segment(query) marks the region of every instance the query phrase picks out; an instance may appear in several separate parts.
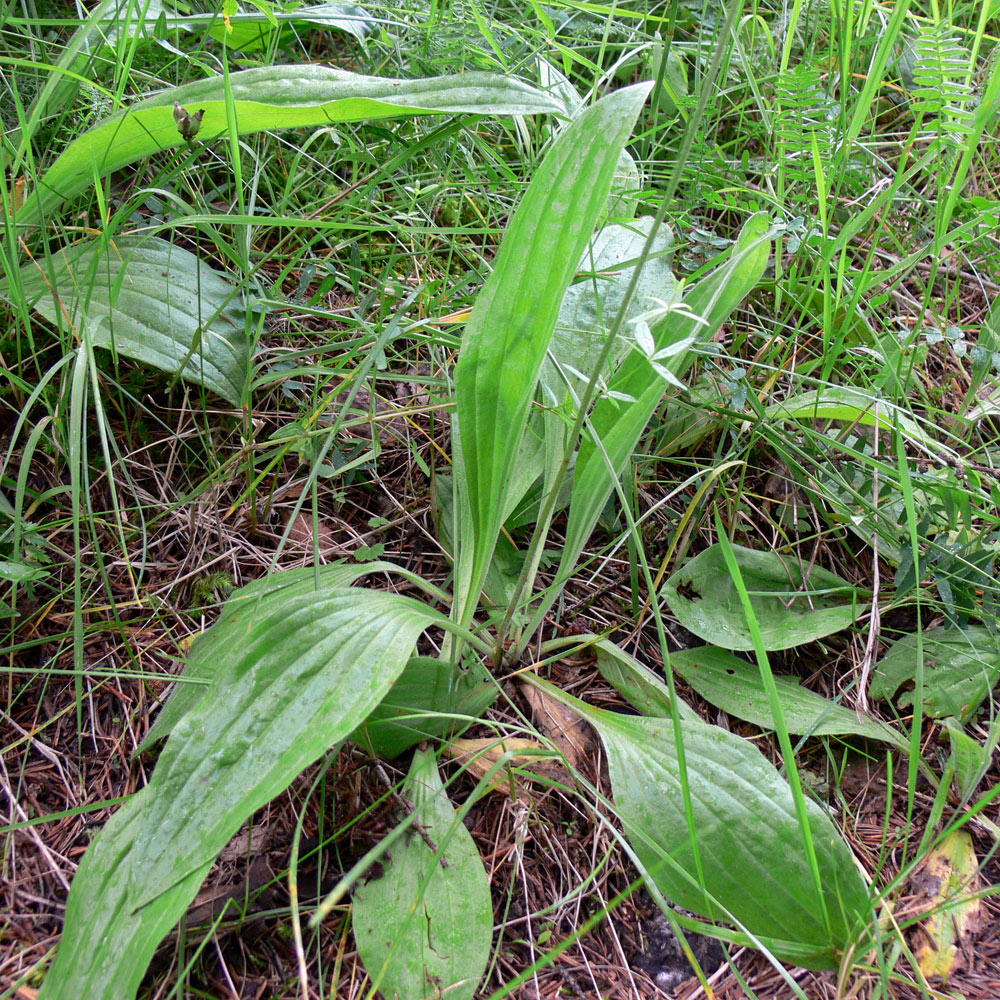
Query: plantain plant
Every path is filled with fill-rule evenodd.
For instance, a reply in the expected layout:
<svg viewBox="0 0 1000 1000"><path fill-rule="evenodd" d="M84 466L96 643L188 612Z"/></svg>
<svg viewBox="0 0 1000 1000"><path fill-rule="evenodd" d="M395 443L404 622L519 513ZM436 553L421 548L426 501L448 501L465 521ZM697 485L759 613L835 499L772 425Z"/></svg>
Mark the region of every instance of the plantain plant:
<svg viewBox="0 0 1000 1000"><path fill-rule="evenodd" d="M62 939L40 998L132 998L157 945L181 917L221 849L254 812L283 790L308 766L349 738L392 756L424 739L449 737L456 723L483 712L496 693L486 668L518 660L569 577L664 391L760 279L770 254L770 226L763 216L750 217L726 261L685 291L665 277L660 302L638 314L626 312L642 271L633 266L607 337L594 352L554 335L567 290L580 269L597 285L595 227L605 214L621 155L650 90L642 84L614 92L573 118L552 144L511 220L491 274L465 327L455 378L452 482L438 485L445 517L441 532L455 553L451 593L391 564L335 565L275 574L233 594L215 625L193 644L184 677L142 747L167 737L148 786L123 805L92 843L73 881ZM873 904L849 850L827 816L747 743L704 722L640 665L607 640L589 636L603 669L650 717L630 718L596 710L548 686L546 691L594 724L608 752L617 815L632 853L654 894L682 904L700 917L693 926L811 968L833 967L866 944ZM488 959L492 921L482 865L462 834L461 815L448 807L433 760L418 752L406 788L415 810L388 839L403 843L380 886L360 886L355 904L356 935L373 980L386 995L472 997ZM172 92L158 96L137 136L169 136L174 104L205 110L198 139L220 132L225 109L202 91L183 102ZM565 505L567 525L553 584L537 591L535 576L554 512ZM353 585L371 573L397 572L422 591L424 600ZM451 637L441 658L417 656L417 642L430 629ZM534 527L526 550L515 550L503 528L513 517ZM441 958L464 940L470 950L460 967ZM635 224L647 252L659 237L653 227ZM47 192L37 194L30 218L53 205ZM392 104L392 113L417 110L414 96ZM407 914L380 936L384 914ZM399 837L417 823L426 839ZM541 645L543 656L558 650L563 640Z"/></svg>
<svg viewBox="0 0 1000 1000"><path fill-rule="evenodd" d="M422 114L560 114L572 120L554 141L511 220L492 272L466 325L454 378L453 475L437 480L442 539L454 556L450 593L392 564L336 565L277 574L239 590L192 649L184 677L140 749L167 738L148 786L128 800L93 841L73 881L62 939L40 997L132 998L160 940L175 926L223 846L254 811L285 789L303 769L349 738L384 756L397 756L424 739L446 739L489 707L497 693L489 668L518 662L578 565L585 546L667 387L679 384L699 343L709 339L758 281L769 259L771 228L763 215L750 218L724 263L685 290L669 271L669 233L648 218L597 227L626 204L612 189L616 178L638 176L625 148L650 86L622 89L587 108L562 85L542 92L515 80L479 74L396 82L313 66L282 66L232 73L151 94L99 122L72 142L21 198L5 191L3 217L7 255L0 294L48 319L73 344L72 427L83 446L83 404L97 346L107 347L215 392L234 405L252 406L250 367L257 319L235 285L172 240L169 222L140 233L120 232L103 199L102 178L153 152L195 157L202 143L229 142L236 165L239 136L256 131ZM791 786L752 746L701 720L661 682L607 639L585 635L576 641L594 647L602 670L647 718L602 713L536 679L532 682L595 725L608 753L616 817L652 893L698 914L697 928L808 967L832 967L865 946L871 921L870 897L845 844L825 814L804 799L784 732ZM354 892L355 936L375 986L387 995L472 997L491 951L492 918L486 874L461 821L476 796L452 809L431 753L420 750L403 790L414 809L377 850L393 856L385 877ZM139 0L104 0L68 47L62 64L0 149L13 177L24 168L39 123L51 107L71 99L105 19ZM102 227L81 240L27 256L30 241L91 187L102 207ZM566 528L552 582L540 589L535 580L554 514L565 508ZM355 585L363 576L387 572L400 574L425 595L422 600ZM417 656L417 643L428 629L450 636L443 657ZM314 922L355 882L363 866L349 872ZM505 529L528 527L531 539L522 552ZM122 38L137 45L148 4ZM565 639L541 644L543 656L558 653ZM503 758L478 783L488 788Z"/></svg>

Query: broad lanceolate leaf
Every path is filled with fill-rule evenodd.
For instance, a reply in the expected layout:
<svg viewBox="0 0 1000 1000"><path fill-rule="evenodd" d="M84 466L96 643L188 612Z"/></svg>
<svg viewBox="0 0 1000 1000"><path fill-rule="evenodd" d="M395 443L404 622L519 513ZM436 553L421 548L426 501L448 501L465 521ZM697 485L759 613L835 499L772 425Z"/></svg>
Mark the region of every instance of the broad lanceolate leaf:
<svg viewBox="0 0 1000 1000"><path fill-rule="evenodd" d="M213 862L207 861L157 898L154 902L135 913L128 879L122 875L131 867L137 833L142 827L149 794L149 788L139 791L123 804L90 845L76 872L67 904L64 925L53 965L45 975L38 1000L94 998L98 1000L127 1000L134 997L157 945L168 934L199 889Z"/></svg>
<svg viewBox="0 0 1000 1000"><path fill-rule="evenodd" d="M557 575L562 580L570 575L616 482L668 386L653 370L645 356L636 350L627 356L609 386L609 394L599 399L590 416L591 433L585 436L577 458L563 559ZM707 342L760 279L770 254L769 223L763 214L754 216L746 223L728 261L694 286L684 297L685 312L701 318L702 323L675 311L652 329L657 352L692 336ZM690 352L664 360L675 376L681 377L694 357Z"/></svg>
<svg viewBox="0 0 1000 1000"><path fill-rule="evenodd" d="M318 65L293 64L246 70L229 76L239 134L269 130L326 126L334 123L434 113L467 114L531 114L559 112L562 104L523 82L486 73L459 74L422 80L389 80ZM35 225L45 220L59 205L86 189L96 175L104 176L143 157L184 143L172 111L176 102L191 114L204 109L197 141L209 142L227 131L225 78L219 76L155 93L107 119L77 138L40 179L37 187L16 214L19 224Z"/></svg>
<svg viewBox="0 0 1000 1000"><path fill-rule="evenodd" d="M586 276L567 288L558 316L555 332L540 371L537 400L545 409L532 411L509 484L504 523L509 530L536 522L542 497L549 491L545 473L561 462L572 421L572 399L582 393L593 372L640 255L653 220L648 217L629 224L609 224L596 233L584 251L577 270ZM657 235L652 254L642 265L639 281L626 316L631 319L646 311L654 297L662 301L673 301L676 291L669 256L672 234L666 226ZM623 330L609 357L603 376L609 378L631 346ZM565 477L555 511L568 506L572 493L572 476ZM548 409L555 403L564 407L562 413Z"/></svg>
<svg viewBox="0 0 1000 1000"><path fill-rule="evenodd" d="M647 217L630 224L611 224L597 231L581 256L578 270L586 276L567 288L558 316L555 332L540 371L537 400L546 408L532 413L511 478L505 522L508 529L536 521L541 501L551 487L545 472L553 473L562 460L575 409L571 400L580 397L592 375L640 257L653 220ZM653 298L670 303L676 297L676 283L670 268L670 248L673 237L668 227L662 227L655 239L652 253L641 266L639 281L626 315L631 320L650 308ZM629 327L624 327L601 375L607 381L633 345L629 342ZM572 476L565 477L555 510L568 506L572 493ZM554 404L563 408L562 413L548 409Z"/></svg>
<svg viewBox="0 0 1000 1000"><path fill-rule="evenodd" d="M634 219L636 214L636 195L642 186L638 169L632 156L623 148L619 156L611 191L605 211L600 218L601 223L608 219ZM561 114L565 122L554 121L553 128L556 134L583 112L587 102L573 84L555 65L540 57L538 61L539 81L546 93L559 101L562 107Z"/></svg>
<svg viewBox="0 0 1000 1000"><path fill-rule="evenodd" d="M923 709L925 714L935 718L953 716L964 721L971 717L1000 677L1000 642L983 627L973 626L959 630L931 629L922 635L923 663ZM919 664L917 635L908 635L897 641L877 664L871 680L870 693L873 697L889 699L904 683L915 681ZM912 692L899 696L898 703L901 708L913 703Z"/></svg>
<svg viewBox="0 0 1000 1000"><path fill-rule="evenodd" d="M735 923L780 958L808 968L834 968L843 952L867 924L871 911L867 889L847 846L823 810L810 800L807 806L809 824L819 866L823 897L817 898L790 789L772 765L751 744L717 727L683 720L681 724L692 803L694 832L709 901L690 876L697 870L686 820L673 731L669 721L606 714L592 721L605 742L616 805L632 845L647 872L667 898L710 919Z"/></svg>
<svg viewBox="0 0 1000 1000"><path fill-rule="evenodd" d="M257 809L283 790L302 770L347 735L378 704L408 660L419 634L432 623L444 624L444 618L411 598L344 587L303 594L293 586L265 593L225 621L226 643L203 643L193 656L212 654L217 670L203 698L178 721L126 830L117 825L99 839L98 861L82 866L71 892L71 910L64 932L73 943L64 960L61 949L44 985L43 998L128 998L135 988L121 988L110 957L128 954L134 967L145 967L164 931L177 920L198 886L198 879L240 825ZM88 913L72 904L75 893L88 900ZM113 920L93 920L93 913L114 912ZM147 924L146 911L156 913L155 923Z"/></svg>
<svg viewBox="0 0 1000 1000"><path fill-rule="evenodd" d="M476 845L446 798L433 752L417 751L402 792L413 804L417 819L437 851L421 836L406 837L394 845L383 875L356 888L352 912L354 936L371 980L384 996L410 1000L430 1000L443 997L472 1000L485 969L491 947L493 919L489 882Z"/></svg>
<svg viewBox="0 0 1000 1000"><path fill-rule="evenodd" d="M408 661L419 633L442 617L415 600L373 590L331 589L318 593L288 596L282 591L262 601L246 619L229 624L230 644L220 675L233 680L223 690L212 686L197 707L179 721L159 760L151 784L147 821L137 840L138 855L131 876L140 906L197 865L214 856L250 814L273 797L332 744L344 738L377 705Z"/></svg>
<svg viewBox="0 0 1000 1000"><path fill-rule="evenodd" d="M248 351L243 304L234 286L192 254L157 237L121 237L113 241L89 239L62 250L39 262L32 262L21 268L21 285L31 306L49 321L78 333L87 325L93 343L200 384L237 406L241 403L248 370Z"/></svg>
<svg viewBox="0 0 1000 1000"><path fill-rule="evenodd" d="M831 968L870 923L871 907L867 888L844 841L823 810L811 801L806 807L823 893L817 894L789 786L757 749L733 734L695 719L680 719L692 813L689 829L672 720L618 715L574 701L578 710L597 730L606 748L616 809L632 848L651 879L667 899L709 919L736 925L745 944L766 946L776 957L809 968ZM703 883L699 886L692 836L696 843Z"/></svg>
<svg viewBox="0 0 1000 1000"><path fill-rule="evenodd" d="M170 697L138 748L137 753L148 751L155 743L169 735L181 718L201 701L211 685L222 690L232 683L236 662L226 653L232 642L233 630L262 612L265 607L264 601L274 601L278 592L288 599L331 589L348 587L364 576L378 572L402 572L392 563L377 561L365 564L336 563L320 567L309 567L272 573L248 584L231 594L215 624L194 641L182 675ZM222 676L223 670L231 673L228 678Z"/></svg>
<svg viewBox="0 0 1000 1000"><path fill-rule="evenodd" d="M858 594L844 579L820 567L801 565L795 557L732 545L767 650L785 649L811 641L848 627L864 610ZM681 624L702 639L727 649L751 650L753 643L739 594L726 565L721 545L716 544L690 560L664 584L661 594Z"/></svg>
<svg viewBox="0 0 1000 1000"><path fill-rule="evenodd" d="M769 707L768 694L757 666L737 657L731 652L711 646L701 646L670 654L670 666L709 702L734 716L764 728L775 729L775 724ZM905 753L909 753L909 743L902 735L873 718L863 717L801 686L797 677L774 676L785 724L789 732L816 736L852 734L889 743Z"/></svg>
<svg viewBox="0 0 1000 1000"><path fill-rule="evenodd" d="M558 137L539 168L509 226L491 274L468 321L455 374L457 407L456 461L460 525L456 599L465 602L460 620L468 620L478 598L506 507L509 486L543 358L551 339L562 299L608 195L618 159L648 93L649 84L616 91L581 114Z"/></svg>

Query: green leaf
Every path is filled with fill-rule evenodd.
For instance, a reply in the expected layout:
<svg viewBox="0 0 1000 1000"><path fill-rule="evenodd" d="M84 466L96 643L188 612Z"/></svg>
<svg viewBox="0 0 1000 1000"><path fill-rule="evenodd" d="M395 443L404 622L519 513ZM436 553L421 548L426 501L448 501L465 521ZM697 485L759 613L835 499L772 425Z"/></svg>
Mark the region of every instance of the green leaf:
<svg viewBox="0 0 1000 1000"><path fill-rule="evenodd" d="M847 628L863 611L857 591L840 577L818 566L803 566L793 557L732 545L733 549L748 591L766 650L779 650L796 646ZM721 546L717 543L689 561L663 584L661 595L682 625L703 640L727 649L750 650L753 644L737 589L728 571Z"/></svg>
<svg viewBox="0 0 1000 1000"><path fill-rule="evenodd" d="M48 571L38 566L26 563L0 559L0 579L21 584L39 580L49 576Z"/></svg>
<svg viewBox="0 0 1000 1000"><path fill-rule="evenodd" d="M436 850L421 836L413 835L396 842L382 876L355 888L352 917L355 940L372 982L384 996L420 1000L434 1000L445 995L450 1000L472 1000L487 965L492 939L493 915L488 878L475 843L446 797L433 752L417 751L402 792L413 804L417 820Z"/></svg>
<svg viewBox="0 0 1000 1000"><path fill-rule="evenodd" d="M616 809L633 849L647 875L668 900L706 918L735 924L739 932L732 939L755 947L763 945L778 958L811 969L833 968L872 918L867 887L846 844L821 807L807 802L808 833L815 847L823 895L818 897L789 785L757 749L733 734L690 717L679 720L692 810L689 827L672 720L621 715L590 707L532 676L533 682L574 708L596 728L606 749ZM700 865L705 884L696 882ZM692 849L692 836L697 844L698 860Z"/></svg>
<svg viewBox="0 0 1000 1000"><path fill-rule="evenodd" d="M456 114L531 114L559 112L561 104L520 80L483 73L471 73L417 80L389 80L319 65L293 64L250 69L229 75L238 134L270 130L329 126L334 123L437 113ZM108 118L73 141L43 176L17 213L18 224L34 225L44 221L58 207L90 186L95 176L105 176L145 156L183 144L173 113L175 102L192 114L204 109L198 140L207 143L227 133L226 78L218 76L157 92Z"/></svg>
<svg viewBox="0 0 1000 1000"><path fill-rule="evenodd" d="M171 733L177 722L200 702L211 683L224 686L232 681L221 676L221 671L232 670L232 660L226 654L234 628L240 628L249 616L257 614L264 599L271 601L279 591L287 598L322 592L330 588L348 587L363 576L379 571L399 572L399 568L389 563L361 565L340 562L320 567L309 567L272 573L231 593L216 623L195 639L182 674L169 699L135 752L140 755Z"/></svg>
<svg viewBox="0 0 1000 1000"><path fill-rule="evenodd" d="M506 534L500 534L498 538L483 584L483 595L487 602L498 608L506 608L513 599L517 581L524 563L524 551L517 549ZM453 552L452 526L454 522L454 485L452 476L439 474L434 477L433 488L438 536L446 550ZM514 498L525 489L524 483L529 480L537 473L530 473L526 480L515 473L511 485L511 494ZM531 460L525 457L525 465Z"/></svg>
<svg viewBox="0 0 1000 1000"><path fill-rule="evenodd" d="M458 435L455 444L459 510L457 598L464 605L458 621L468 620L477 601L508 503L510 485L542 361L553 334L561 302L608 195L619 156L648 93L646 84L613 92L580 115L557 138L536 173L508 227L493 270L477 300L466 327L455 375Z"/></svg>
<svg viewBox="0 0 1000 1000"><path fill-rule="evenodd" d="M648 216L628 225L615 224L599 229L583 252L577 271L585 276L568 287L561 305L555 331L540 370L536 399L545 409L532 411L508 485L504 522L509 530L535 523L546 487L545 468L561 461L572 420L548 408L579 396L594 370L611 323L619 309L653 221ZM633 318L646 310L653 298L672 300L675 296L675 282L668 259L673 236L666 226L657 234L652 255L642 265L639 281L626 316ZM624 335L612 351L604 375L609 377L632 346ZM569 505L572 492L572 476L563 480L556 511ZM520 569L519 565L510 582L515 583Z"/></svg>
<svg viewBox="0 0 1000 1000"><path fill-rule="evenodd" d="M555 332L539 374L540 398L545 405L561 404L569 392L566 380L578 396L582 393L600 355L610 326L620 307L653 222L651 218L646 217L628 225L608 225L596 233L581 256L578 269L585 276L567 289L559 311ZM670 268L672 234L668 227L661 227L656 236L651 256L643 262L637 287L628 309L627 318L634 318L649 308L654 297L669 302L675 298L676 281ZM625 327L609 358L608 372L613 371L633 346L628 338ZM584 377L574 376L573 369Z"/></svg>
<svg viewBox="0 0 1000 1000"><path fill-rule="evenodd" d="M230 640L220 677L232 683L211 686L197 706L177 723L153 774L146 826L137 838L138 855L131 871L138 907L217 853L248 815L286 788L292 779L334 743L346 737L381 700L409 658L419 633L442 617L413 599L368 590L331 588L320 593L267 595L242 622L232 622L227 630Z"/></svg>
<svg viewBox="0 0 1000 1000"><path fill-rule="evenodd" d="M86 898L90 910L67 922L66 933L78 944L64 955L61 949L44 983L43 998L128 997L135 991L121 988L111 957L127 954L135 967L146 964L164 931L179 918L211 861L250 815L284 789L302 770L341 740L379 703L407 662L420 633L432 624L447 625L445 618L416 601L394 594L338 588L306 593L284 586L245 603L223 626L226 643L203 643L197 655L212 654L216 671L203 698L177 722L126 832L117 826L100 839L99 861L82 869L70 891ZM113 919L91 920L91 914L114 911ZM147 927L145 911L156 912L156 921Z"/></svg>
<svg viewBox="0 0 1000 1000"><path fill-rule="evenodd" d="M269 18L262 15L241 15L231 19L231 31L227 32L225 25L217 22L209 29L209 34L218 41L224 42L231 48L247 52L256 51L268 45L275 28L271 21L277 22L277 29L282 35L291 34L294 26L299 24L342 31L362 42L374 28L376 22L361 6L343 2L326 2L298 8L290 13L272 13Z"/></svg>
<svg viewBox="0 0 1000 1000"><path fill-rule="evenodd" d="M733 921L781 959L809 968L833 968L871 914L867 890L847 846L821 808L810 800L806 807L819 865L824 897L817 899L789 786L755 747L717 727L684 720L681 724L693 810L694 832L704 865L705 887L713 905L706 906L705 894L686 874L696 870L686 818L672 729L669 721L608 715L593 721L606 747L616 805L631 842L646 871L668 899L710 919Z"/></svg>
<svg viewBox="0 0 1000 1000"><path fill-rule="evenodd" d="M27 302L51 323L77 334L87 325L93 343L202 385L234 405L240 405L247 377L248 355L243 304L234 286L192 254L157 237L122 237L108 243L102 238L86 240L51 255L38 264L33 261L21 268L20 279ZM0 283L0 294L6 293L7 281Z"/></svg>
<svg viewBox="0 0 1000 1000"><path fill-rule="evenodd" d="M966 733L958 719L948 716L945 720L945 726L951 747L951 761L953 766L954 784L963 804L971 798L982 779L990 768L992 761L992 752Z"/></svg>
<svg viewBox="0 0 1000 1000"><path fill-rule="evenodd" d="M970 719L1000 677L1000 642L982 626L971 626L960 630L946 630L940 627L927 630L922 637L923 663L923 713L934 718L953 716L965 721ZM889 699L905 684L915 682L920 661L917 634L905 636L894 643L876 666L871 678L870 693L875 698ZM912 692L904 692L896 701L901 709L913 704Z"/></svg>
<svg viewBox="0 0 1000 1000"><path fill-rule="evenodd" d="M668 685L649 669L629 655L614 643L606 639L599 639L594 643L599 673L608 682L643 715L664 718L671 716L670 693ZM678 697L677 702L679 713L682 718L697 719L697 715L689 705Z"/></svg>
<svg viewBox="0 0 1000 1000"><path fill-rule="evenodd" d="M571 574L624 467L633 454L639 438L667 390L667 384L654 373L647 358L636 350L627 355L608 388L620 398L607 395L598 400L590 416L591 434L585 436L577 458L564 552L556 578L565 579ZM760 279L770 255L769 223L765 215L759 213L746 222L729 260L694 286L683 299L685 311L704 320L703 324L679 312L672 312L652 329L656 350L663 350L691 336L706 343ZM681 377L695 355L689 352L666 361L675 376ZM634 399L631 403L622 401L622 396Z"/></svg>
<svg viewBox="0 0 1000 1000"><path fill-rule="evenodd" d="M411 658L385 697L350 738L374 755L390 758L397 756L422 740L455 735L482 716L497 698L499 688L480 659L473 657L469 666L455 670L449 662L437 658L420 656Z"/></svg>
<svg viewBox="0 0 1000 1000"><path fill-rule="evenodd" d="M646 217L632 223L607 225L596 233L584 251L577 270L585 276L567 288L560 309L555 331L540 370L536 399L545 409L532 411L509 487L505 523L508 529L536 522L542 498L550 488L549 480L561 463L574 411L573 401L579 398L596 367L611 324L620 307L654 220ZM670 268L670 248L674 237L667 226L657 233L651 255L643 262L637 287L626 314L628 320L640 316L655 299L672 301L676 294L676 282ZM624 331L612 349L601 375L607 381L633 346ZM555 511L567 507L572 495L572 476L564 478ZM549 409L554 405L563 409L561 413Z"/></svg>
<svg viewBox="0 0 1000 1000"><path fill-rule="evenodd" d="M602 222L611 219L623 220L635 218L642 184L639 171L633 158L627 150L623 149L620 153L605 212L599 217Z"/></svg>
<svg viewBox="0 0 1000 1000"><path fill-rule="evenodd" d="M148 787L133 795L111 818L90 845L77 870L68 899L63 928L55 958L42 983L38 1000L122 1000L134 997L158 943L168 934L198 891L213 862L206 862L157 898L152 904L134 912L129 880L121 876L131 868L137 833L141 830L150 793Z"/></svg>
<svg viewBox="0 0 1000 1000"><path fill-rule="evenodd" d="M711 646L688 648L670 655L670 666L707 701L731 715L766 729L776 729L768 701L768 694L757 666L739 658L730 652ZM909 753L909 742L897 732L873 718L863 717L801 686L797 677L775 676L774 681L778 692L785 724L789 732L814 736L852 734L889 743L904 753Z"/></svg>
<svg viewBox="0 0 1000 1000"><path fill-rule="evenodd" d="M930 454L936 456L942 452L943 448L910 417L901 412L891 401L883 400L853 388L842 386L827 386L821 389L807 391L772 404L765 411L766 416L772 419L819 420L834 420L891 430L898 426L904 436Z"/></svg>

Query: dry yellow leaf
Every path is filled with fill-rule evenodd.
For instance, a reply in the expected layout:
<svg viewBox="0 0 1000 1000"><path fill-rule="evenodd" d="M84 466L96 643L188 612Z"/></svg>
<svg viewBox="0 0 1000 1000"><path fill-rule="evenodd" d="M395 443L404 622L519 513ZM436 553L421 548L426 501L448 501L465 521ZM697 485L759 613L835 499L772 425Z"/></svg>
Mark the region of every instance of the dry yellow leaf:
<svg viewBox="0 0 1000 1000"><path fill-rule="evenodd" d="M14 215L23 204L25 200L25 194L26 186L25 179L23 176L14 179L11 188L11 214Z"/></svg>
<svg viewBox="0 0 1000 1000"><path fill-rule="evenodd" d="M531 709L533 721L541 733L555 745L574 769L581 769L586 761L592 757L590 726L575 712L558 702L543 690L527 682L522 682L520 688Z"/></svg>
<svg viewBox="0 0 1000 1000"><path fill-rule="evenodd" d="M929 855L914 879L928 896L932 908L927 918L918 925L917 933L921 942L915 951L921 972L927 977L946 977L963 964L960 952L971 953L971 945L983 919L982 901L974 894L980 883L977 860L971 837L964 829L948 835Z"/></svg>
<svg viewBox="0 0 1000 1000"><path fill-rule="evenodd" d="M447 754L465 766L472 776L480 781L487 776L504 754L508 754L508 763L500 767L489 784L489 791L507 792L513 786L519 799L527 798L525 790L511 770L511 765L519 767L527 765L537 773L544 774L553 767L551 752L534 739L513 738L455 739L447 748Z"/></svg>
<svg viewBox="0 0 1000 1000"><path fill-rule="evenodd" d="M291 547L307 554L313 552L313 520L312 516L301 511L289 528L290 512L285 516L285 526L288 531L289 542ZM337 551L337 546L334 532L324 521L320 519L318 529L319 552L321 556L329 556Z"/></svg>

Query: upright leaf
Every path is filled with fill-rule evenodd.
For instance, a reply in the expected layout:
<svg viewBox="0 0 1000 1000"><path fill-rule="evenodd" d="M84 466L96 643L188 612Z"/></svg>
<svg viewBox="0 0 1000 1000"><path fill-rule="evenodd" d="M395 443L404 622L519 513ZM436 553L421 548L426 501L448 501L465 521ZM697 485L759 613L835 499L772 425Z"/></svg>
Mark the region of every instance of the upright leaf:
<svg viewBox="0 0 1000 1000"><path fill-rule="evenodd" d="M600 357L612 322L618 312L654 220L647 217L628 224L612 224L600 229L590 240L581 257L578 268L585 276L567 289L559 310L556 329L539 374L540 398L545 404L562 403L568 394L567 381L577 395L581 394ZM670 267L673 237L669 227L663 226L656 234L651 255L642 264L638 281L626 318L633 318L648 309L653 299L674 301L676 281ZM615 371L631 347L623 332L611 352L604 377Z"/></svg>
<svg viewBox="0 0 1000 1000"><path fill-rule="evenodd" d="M524 563L524 551L517 548L507 535L500 534L483 583L481 610L490 604L498 608L506 608L513 598L517 580ZM434 481L433 488L438 536L447 551L454 552L453 533L455 504L455 493L453 477L446 475L436 475ZM538 470L532 462L532 457L526 450L522 450L520 457L528 468L528 474L523 476L518 472L511 479L511 496L516 497L525 494L532 479L537 478Z"/></svg>
<svg viewBox="0 0 1000 1000"><path fill-rule="evenodd" d="M420 632L443 617L414 600L392 594L341 588L303 594L293 587L267 592L223 625L227 643L203 643L194 655L212 654L216 670L205 696L176 725L139 804L128 808L127 821L111 824L74 880L64 934L65 942L44 982L41 999L130 998L159 940L182 913L218 852L253 812L283 790L307 766L351 732L385 694L409 658ZM136 978L119 978L115 962L124 955ZM86 900L86 909L75 902L76 895Z"/></svg>
<svg viewBox="0 0 1000 1000"><path fill-rule="evenodd" d="M668 386L652 369L648 359L636 350L628 355L609 385L609 393L598 400L589 419L591 433L583 438L574 473L573 494L563 556L558 572L559 580L569 577L620 474ZM709 339L757 283L769 259L768 219L761 213L747 221L728 261L693 287L683 299L686 314L671 311L652 331L657 352L692 336ZM669 365L675 376L681 376L693 357L689 352L671 359Z"/></svg>
<svg viewBox="0 0 1000 1000"><path fill-rule="evenodd" d="M621 305L654 220L647 217L631 223L606 225L591 238L577 268L586 276L568 287L561 305L554 334L540 371L536 400L545 408L532 412L511 481L504 521L508 529L536 521L541 500L548 492L551 478L563 459L574 410L573 401L581 396L597 365L613 321ZM670 267L670 249L673 237L669 227L662 227L655 237L652 253L642 264L639 279L625 317L632 319L647 309L653 299L672 301L676 294L676 283ZM600 378L609 379L631 347L625 336L619 335L609 354ZM556 510L568 506L572 493L572 476L563 480Z"/></svg>
<svg viewBox="0 0 1000 1000"><path fill-rule="evenodd" d="M466 328L455 376L458 434L455 444L459 510L459 562L456 598L464 609L458 620L467 621L479 596L507 504L509 485L540 369L554 329L561 302L608 195L619 156L650 89L644 84L614 92L581 114L557 138L529 186L508 227L492 273L479 296Z"/></svg>
<svg viewBox="0 0 1000 1000"><path fill-rule="evenodd" d="M416 752L402 794L411 801L422 832L397 842L381 876L355 889L352 917L354 935L370 978L385 997L425 1000L447 997L451 1000L472 1000L488 961L492 938L493 914L488 878L475 843L446 797L433 752Z"/></svg>

